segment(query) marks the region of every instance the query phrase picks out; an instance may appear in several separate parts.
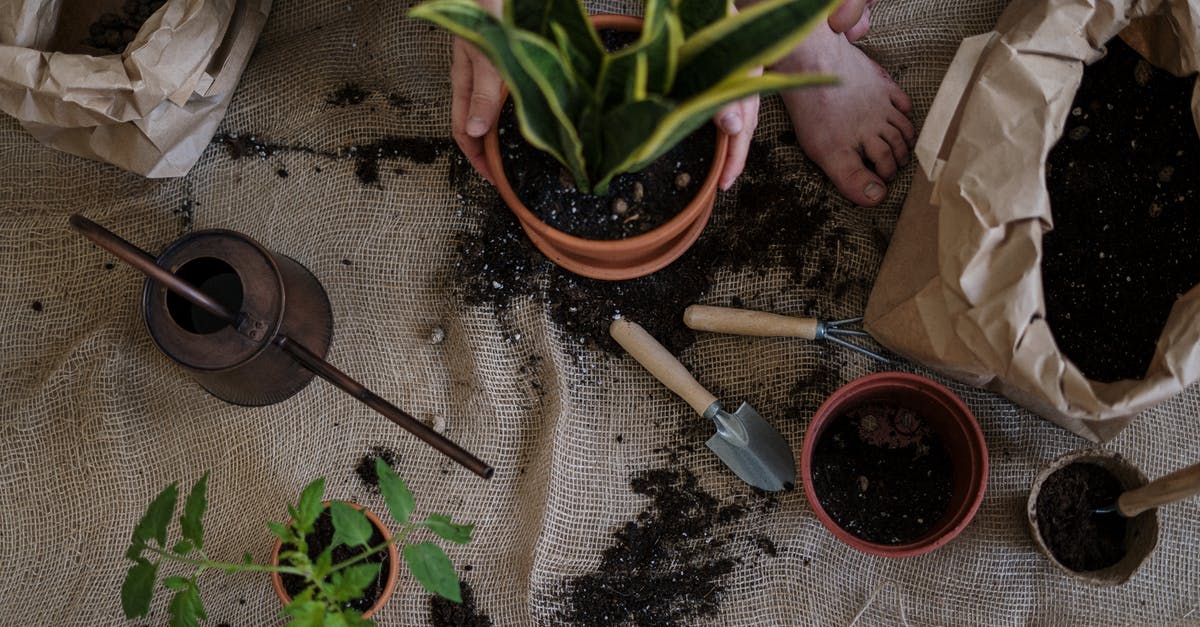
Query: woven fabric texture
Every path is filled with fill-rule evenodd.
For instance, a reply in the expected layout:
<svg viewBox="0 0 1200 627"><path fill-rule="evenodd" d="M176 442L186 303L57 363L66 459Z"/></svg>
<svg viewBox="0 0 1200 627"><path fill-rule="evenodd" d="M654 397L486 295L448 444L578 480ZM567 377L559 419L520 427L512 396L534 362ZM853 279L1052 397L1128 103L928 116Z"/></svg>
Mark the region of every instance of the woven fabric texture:
<svg viewBox="0 0 1200 627"><path fill-rule="evenodd" d="M1029 485L1045 462L1087 443L992 394L951 383L982 424L992 457L987 496L973 523L952 543L926 556L896 561L864 555L838 542L816 519L799 490L780 495L771 507L723 468L702 443L705 424L631 359L579 347L536 299L515 303L500 317L488 306L466 306L455 279L462 236L478 228L481 210L448 182L449 156L424 164L402 159L381 160L379 184L364 185L339 149L389 136L449 138L449 36L404 17L407 2L298 0L277 3L221 129L304 150L279 150L267 159L235 158L213 143L187 178L152 181L41 147L9 119L0 120L0 288L3 334L0 356L0 499L6 506L0 532L0 615L27 625L123 625L119 597L130 530L153 496L172 480L188 485L210 469L206 552L213 557L267 559L273 541L263 522L286 519L286 506L309 480L324 475L327 495L381 508L381 498L358 479L354 465L374 445L398 451L397 469L417 495L418 513L440 511L478 525L474 544L448 549L484 612L498 625L562 625L571 602L567 581L594 572L618 530L646 510L650 499L631 490L631 475L649 469L687 469L719 504L745 506L745 514L709 530L715 558L735 560L713 590L714 611L682 619L685 624L846 624L881 585L892 581L860 618L860 624L927 624L1200 624L1200 552L1195 541L1200 500L1161 510L1161 544L1141 572L1120 588L1094 589L1067 578L1036 551L1023 520ZM497 467L493 480L479 480L320 379L286 402L260 408L235 407L209 395L154 345L141 318L142 277L67 229L67 216L77 211L155 254L188 229L227 228L246 234L310 268L328 291L335 315L331 362ZM782 432L798 455L809 417L832 388L880 368L856 354L813 343L700 334L682 358L722 399L749 401ZM911 176L905 167L886 205L866 210L835 199L826 228L846 232L846 243L828 281L806 284L782 269L720 273L704 300L794 313L810 302L823 316L841 319L861 312ZM919 122L962 38L989 30L1005 4L1002 0L879 0L864 48L912 95ZM1200 389L1194 388L1139 418L1110 445L1153 478L1200 459ZM264 575L209 572L200 581L212 624L280 625L279 606ZM777 98L766 98L758 133L776 163L813 199L832 190L819 171L786 141L791 126ZM405 573L396 595L377 617L385 625L429 624L429 596ZM338 107L326 96L348 82L372 93L361 105ZM738 189L720 196L713 220L720 227ZM638 3L595 3L593 11L640 12ZM166 601L160 596L147 623L166 624ZM491 194L481 181L471 181L469 199Z"/></svg>

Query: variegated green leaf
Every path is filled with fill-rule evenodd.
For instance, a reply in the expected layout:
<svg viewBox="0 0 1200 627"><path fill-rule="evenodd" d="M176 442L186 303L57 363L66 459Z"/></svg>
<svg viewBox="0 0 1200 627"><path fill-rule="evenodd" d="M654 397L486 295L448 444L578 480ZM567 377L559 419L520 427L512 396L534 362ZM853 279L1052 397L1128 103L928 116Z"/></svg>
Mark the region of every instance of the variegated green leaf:
<svg viewBox="0 0 1200 627"><path fill-rule="evenodd" d="M573 124L586 104L574 84L573 78L552 44L540 37L520 31L510 32L512 40L512 51L517 60L540 91L546 105L558 122L559 142L562 152L562 160L569 170L576 175L576 185L585 190L588 186L584 164L581 138Z"/></svg>
<svg viewBox="0 0 1200 627"><path fill-rule="evenodd" d="M764 0L764 1L696 32L685 41L680 51L678 75L671 94L675 100L683 100L699 94L730 78L744 75L757 66L768 65L790 52L816 26L824 21L840 0Z"/></svg>
<svg viewBox="0 0 1200 627"><path fill-rule="evenodd" d="M593 175L598 182L595 187L603 189L616 173L635 172L645 167L703 124L724 105L756 93L767 94L794 88L835 83L837 78L824 75L796 75L768 73L757 77L731 78L697 97L674 106L669 101L651 100L631 104L613 111L606 119L604 163Z"/></svg>
<svg viewBox="0 0 1200 627"><path fill-rule="evenodd" d="M674 0L677 14L681 22L684 35L689 36L693 33L702 29L725 17L729 14L730 0Z"/></svg>
<svg viewBox="0 0 1200 627"><path fill-rule="evenodd" d="M504 15L506 23L531 32L544 38L557 41L560 46L569 41L569 57L576 73L588 83L594 83L604 54L604 50L598 35L588 19L585 9L579 0L511 0L505 2ZM565 38L559 39L554 33L555 24L563 31Z"/></svg>

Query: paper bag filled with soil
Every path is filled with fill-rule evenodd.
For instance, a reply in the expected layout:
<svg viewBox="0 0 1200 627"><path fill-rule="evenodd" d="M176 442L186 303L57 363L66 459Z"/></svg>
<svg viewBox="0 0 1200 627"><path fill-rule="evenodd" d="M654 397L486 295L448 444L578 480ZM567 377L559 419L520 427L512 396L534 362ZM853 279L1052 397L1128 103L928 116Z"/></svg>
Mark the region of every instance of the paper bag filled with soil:
<svg viewBox="0 0 1200 627"><path fill-rule="evenodd" d="M1147 300L1122 313L1086 310L1074 320L1054 309L1065 284L1042 265L1062 254L1050 245L1079 225L1106 229L1096 205L1052 208L1046 174L1057 142L1082 140L1089 131L1109 133L1095 122L1114 108L1105 96L1082 104L1074 101L1086 66L1101 60L1118 34L1158 68L1130 53L1140 65L1128 73L1131 84L1154 72L1181 84L1178 125L1163 131L1196 144L1200 105L1194 77L1200 62L1200 2L1180 0L1018 0L1005 11L993 32L963 41L933 104L916 150L920 166L868 304L865 321L871 333L890 349L957 379L999 392L1066 429L1094 441L1109 441L1140 412L1176 394L1200 378L1200 243L1152 243L1144 248L1197 275L1164 297L1158 311L1152 305L1151 288L1128 275L1115 277L1098 239L1078 238L1072 262L1080 274L1071 298L1103 297L1109 292ZM1107 355L1131 372L1106 376L1072 352L1067 333L1083 317L1103 319L1102 333L1082 348L1105 356L1108 338L1129 339L1137 324L1149 324L1143 362ZM1151 187L1177 184L1180 176L1191 176L1192 192L1171 194L1169 210L1194 226L1200 213L1195 148L1140 159L1160 177ZM1138 215L1152 221L1165 211L1156 198L1117 212L1120 222ZM1131 175L1130 171L1091 172L1097 190ZM1142 275L1156 282L1158 267L1141 267ZM1186 171L1177 171L1172 160L1181 160ZM1137 148L1138 137L1124 143Z"/></svg>
<svg viewBox="0 0 1200 627"><path fill-rule="evenodd" d="M107 162L149 177L183 176L197 160L218 126L267 16L271 0L0 0L0 110L17 118L32 135L45 144L82 157Z"/></svg>

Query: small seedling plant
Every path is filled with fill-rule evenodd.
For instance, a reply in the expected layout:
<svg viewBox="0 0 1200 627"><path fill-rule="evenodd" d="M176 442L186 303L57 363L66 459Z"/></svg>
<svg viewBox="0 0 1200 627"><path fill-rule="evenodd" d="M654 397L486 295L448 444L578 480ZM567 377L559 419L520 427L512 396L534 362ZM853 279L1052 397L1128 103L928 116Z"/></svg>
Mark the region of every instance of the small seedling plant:
<svg viewBox="0 0 1200 627"><path fill-rule="evenodd" d="M172 483L154 499L134 529L126 557L133 562L121 588L122 608L127 618L144 617L148 612L165 564L173 563L171 570L185 572L161 577L161 584L174 593L168 606L171 626L194 626L207 618L201 598L199 579L207 570L269 572L294 575L303 578L305 586L282 610L290 618L289 627L375 625L346 603L360 599L379 575L380 564L364 561L394 544L403 545L402 556L414 578L430 593L461 603L460 585L452 563L443 550L432 541L410 542L410 536L422 530L455 544L470 543L474 525L454 523L448 515L431 514L422 521L413 521L414 495L386 461L376 460L379 487L388 511L399 527L390 540L370 546L374 527L364 513L343 502L334 500L327 506L334 531L332 541L314 560L308 554L315 523L323 512L324 477L316 479L304 488L296 505L287 507L292 520L286 524L267 522L272 533L283 542L278 565L256 564L247 552L241 562L215 561L205 553L203 518L207 505L207 472L191 488L179 517L178 536L171 533L179 494L178 483ZM356 556L333 563L333 549L340 546L361 547Z"/></svg>

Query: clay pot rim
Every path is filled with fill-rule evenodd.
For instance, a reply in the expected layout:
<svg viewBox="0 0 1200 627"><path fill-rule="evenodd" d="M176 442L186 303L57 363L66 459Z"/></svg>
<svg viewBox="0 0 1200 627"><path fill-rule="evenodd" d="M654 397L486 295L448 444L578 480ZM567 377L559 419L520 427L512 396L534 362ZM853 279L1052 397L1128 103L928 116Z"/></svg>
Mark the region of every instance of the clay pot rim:
<svg viewBox="0 0 1200 627"><path fill-rule="evenodd" d="M606 240L589 239L569 234L551 226L537 216L522 203L505 174L499 146L498 125L493 124L484 138L485 157L493 178L493 183L508 207L514 212L522 226L535 233L542 241L531 238L537 247L557 264L579 274L609 280L634 278L647 275L664 267L673 261L694 243L694 237L684 246L676 246L653 260L636 262L620 268L592 268L586 262L571 260L564 264L560 262L561 251L553 250L560 255L552 255L542 247L547 243L551 248L578 251L586 256L605 257L620 257L638 251L654 248L681 237L697 221L707 221L717 189L722 167L729 149L729 136L718 130L713 162L701 186L688 204L668 221L647 232L626 238ZM596 14L589 17L596 27L629 31L640 29L643 22L640 17L612 14ZM508 97L507 87L502 85L500 97L503 103Z"/></svg>
<svg viewBox="0 0 1200 627"><path fill-rule="evenodd" d="M806 499L820 522L841 542L866 553L882 557L895 558L913 557L933 551L943 546L959 535L972 521L982 503L986 490L989 471L988 448L977 419L959 396L938 382L916 374L900 372L879 372L856 379L842 386L825 400L814 415L806 431L801 458L801 477ZM819 434L830 421L841 413L839 409L863 393L896 386L923 394L947 407L971 446L969 456L972 461L967 485L971 486L971 492L959 508L948 517L946 523L912 542L896 545L880 544L863 540L840 527L825 510L816 495L812 480L812 457Z"/></svg>
<svg viewBox="0 0 1200 627"><path fill-rule="evenodd" d="M395 543L388 545L389 569L384 588L380 593L375 603L362 614L363 619L369 618L381 609L392 596L398 581L399 573L399 551ZM391 540L393 535L381 519L370 510L356 503L341 501L356 509L362 511L375 528L379 530L386 541ZM292 601L283 585L280 573L271 572L271 580L273 589L282 604L286 605ZM279 566L279 556L282 546L282 540L276 537L271 556L271 566ZM325 508L329 507L332 501L321 501ZM296 519L290 519L287 524L293 523Z"/></svg>
<svg viewBox="0 0 1200 627"><path fill-rule="evenodd" d="M1130 524L1144 516L1150 517L1149 527L1153 536L1143 555L1136 558L1138 563L1128 568L1121 567L1125 560L1104 569L1096 571L1076 571L1061 563L1049 549L1041 535L1037 520L1036 500L1045 481L1051 474L1076 463L1092 463L1088 460L1100 460L1130 470L1141 486L1149 482L1148 476L1118 452L1099 448L1084 448L1067 452L1048 462L1039 472L1032 483L1026 505L1027 526L1036 548L1057 568L1075 579L1100 587L1120 585L1132 578L1146 563L1157 547L1160 534L1157 509L1150 509L1128 520ZM1129 555L1135 550L1131 546ZM1127 485L1125 489L1136 487ZM1099 463L1102 468L1106 463Z"/></svg>

